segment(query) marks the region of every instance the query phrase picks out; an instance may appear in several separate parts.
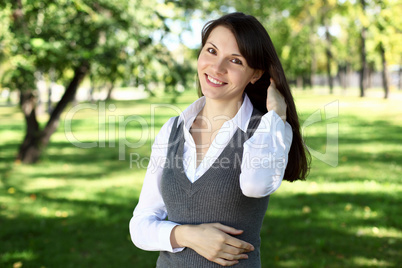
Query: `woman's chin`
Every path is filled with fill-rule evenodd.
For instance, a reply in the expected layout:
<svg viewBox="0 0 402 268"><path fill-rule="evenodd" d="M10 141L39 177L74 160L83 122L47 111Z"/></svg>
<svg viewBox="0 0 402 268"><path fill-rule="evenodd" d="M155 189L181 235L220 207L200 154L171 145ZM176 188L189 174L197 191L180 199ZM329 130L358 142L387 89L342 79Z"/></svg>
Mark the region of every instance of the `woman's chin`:
<svg viewBox="0 0 402 268"><path fill-rule="evenodd" d="M222 95L221 92L220 93L218 89L212 89L214 88L209 89L204 89L202 90L203 96L207 97L205 98L214 99L218 99L223 96Z"/></svg>

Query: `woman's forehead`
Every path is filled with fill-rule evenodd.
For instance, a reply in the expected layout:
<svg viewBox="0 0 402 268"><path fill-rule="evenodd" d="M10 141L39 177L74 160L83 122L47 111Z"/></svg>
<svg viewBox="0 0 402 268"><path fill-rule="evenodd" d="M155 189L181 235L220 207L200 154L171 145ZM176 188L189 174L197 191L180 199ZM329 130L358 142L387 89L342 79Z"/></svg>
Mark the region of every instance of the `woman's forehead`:
<svg viewBox="0 0 402 268"><path fill-rule="evenodd" d="M237 42L237 41L233 33L227 28L223 26L218 26L212 30L206 41L206 43L213 44L219 50L225 50L227 53L241 55Z"/></svg>

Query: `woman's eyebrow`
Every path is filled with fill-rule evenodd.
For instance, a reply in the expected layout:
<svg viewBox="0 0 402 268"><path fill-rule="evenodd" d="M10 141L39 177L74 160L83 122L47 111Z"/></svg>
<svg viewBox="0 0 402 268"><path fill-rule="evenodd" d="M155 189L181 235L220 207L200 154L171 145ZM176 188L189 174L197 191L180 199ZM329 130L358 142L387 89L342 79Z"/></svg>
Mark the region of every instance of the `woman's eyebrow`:
<svg viewBox="0 0 402 268"><path fill-rule="evenodd" d="M211 42L210 41L206 42L209 43L213 46L218 50L219 50L217 46ZM239 54L233 53L232 56L234 56L243 57L244 58L243 56Z"/></svg>

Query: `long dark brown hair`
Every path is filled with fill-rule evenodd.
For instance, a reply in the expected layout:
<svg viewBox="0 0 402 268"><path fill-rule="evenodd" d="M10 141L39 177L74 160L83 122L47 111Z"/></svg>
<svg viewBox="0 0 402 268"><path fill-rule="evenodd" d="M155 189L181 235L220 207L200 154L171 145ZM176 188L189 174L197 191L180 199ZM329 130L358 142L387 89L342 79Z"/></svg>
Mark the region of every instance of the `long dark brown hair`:
<svg viewBox="0 0 402 268"><path fill-rule="evenodd" d="M266 107L267 91L270 84L270 78L272 77L278 90L284 97L287 105L286 120L291 126L293 131L293 139L289 153L288 164L283 179L289 181L304 180L308 175L311 157L303 141L300 130L300 126L294 100L287 82L285 74L272 42L267 32L260 22L255 17L238 12L222 16L218 19L210 21L205 25L202 31L202 50L212 30L218 26L224 26L232 32L237 42L240 52L247 62L248 66L254 69L263 70L265 74L254 84L250 83L246 86L245 91L250 99L254 107L264 113L268 112ZM199 96L203 95L199 86Z"/></svg>

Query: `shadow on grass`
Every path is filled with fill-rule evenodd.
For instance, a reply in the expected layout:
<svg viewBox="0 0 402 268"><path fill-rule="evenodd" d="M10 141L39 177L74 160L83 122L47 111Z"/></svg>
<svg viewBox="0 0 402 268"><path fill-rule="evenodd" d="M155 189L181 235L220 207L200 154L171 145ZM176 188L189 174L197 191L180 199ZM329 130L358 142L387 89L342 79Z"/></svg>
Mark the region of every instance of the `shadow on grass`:
<svg viewBox="0 0 402 268"><path fill-rule="evenodd" d="M105 204L94 202L54 199L50 200L42 200L42 202L56 204L61 207L66 206L73 208L75 212L74 215L63 218L52 215L41 217L20 213L16 219L0 218L0 223L2 227L0 231L1 246L0 263L2 267L12 267L15 262L22 262L23 267L152 267L157 256L156 252L145 252L138 249L133 245L129 237L128 222L135 204L130 203L125 206Z"/></svg>
<svg viewBox="0 0 402 268"><path fill-rule="evenodd" d="M338 144L336 150L339 154L335 156L338 160L337 170L325 165L319 161L321 160L314 157L312 174L315 173L313 168L319 167L318 173L325 181L338 182L349 182L351 179L356 181L375 180L378 182L398 183L401 177L397 175L400 173L400 163L402 163L402 126L384 120L366 121L350 115L339 118ZM311 134L306 127L305 140L307 145L315 151L325 154L327 149L332 144L327 144L326 122L316 123ZM382 170L388 172L379 172Z"/></svg>
<svg viewBox="0 0 402 268"><path fill-rule="evenodd" d="M391 144L400 145L402 142L402 126L393 124L390 122L382 120L372 121L364 121L357 117L350 116L341 119L344 120L339 122L339 131L338 136L340 145L345 145L349 144L354 145L365 145L369 146L373 143L382 144ZM307 133L305 138L309 146L316 148L318 148L326 144L327 135L326 130L326 126L327 122L320 122L313 125L317 128L321 129L321 133L317 134L312 134L308 133L309 127L304 128ZM333 119L330 123L336 123Z"/></svg>
<svg viewBox="0 0 402 268"><path fill-rule="evenodd" d="M275 195L272 199L261 233L262 241L261 253L264 267L366 267L393 266L400 262L402 246L401 239L382 232L386 229L401 229L399 224L402 219L397 213L401 199L385 195L369 194L352 195L348 194L298 194L289 196ZM117 204L108 204L100 202L71 200L60 198L49 198L45 196L40 199L43 204L56 205L61 209L72 208L74 213L64 218L58 218L53 215L42 216L20 213L17 218L0 218L1 262L6 267L11 267L14 262L22 260L24 267L58 267L63 263L63 267L154 267L158 253L139 250L132 245L128 231L128 223L134 206L137 201ZM358 214L369 206L373 215L368 217ZM374 265L359 264L359 260L370 260ZM344 209L348 204L352 206L349 211ZM25 253L26 258L22 258L20 253ZM378 228L379 233L372 232Z"/></svg>
<svg viewBox="0 0 402 268"><path fill-rule="evenodd" d="M261 234L263 242L261 249L265 267L368 267L393 266L401 262L402 240L395 233L401 231L402 216L398 212L401 198L384 194L332 194L299 194L285 197L280 194L273 196L265 223ZM363 259L373 265L368 265L361 262Z"/></svg>
<svg viewBox="0 0 402 268"><path fill-rule="evenodd" d="M19 208L0 215L0 266L11 267L15 262L22 261L24 267L154 267L158 253L142 251L134 247L129 239L128 224L137 201L137 193L130 195L115 189L107 189L104 193L96 189L84 200L61 198L58 193L72 192L74 187L69 185L24 193L23 183L30 179L81 179L83 183L96 182L100 178L108 178L119 172L128 173L130 152L145 158L150 154L150 141L140 148L134 149L127 148L124 161L118 161L119 148L102 148L80 149L67 142L55 142L51 141L36 169L28 173L30 178L25 178L23 172L31 166L19 166L18 182L9 174L13 172L13 159L19 144L3 144L0 149L0 170L4 187L0 192L0 198L11 199L7 189L12 186L16 191L12 198L18 204L1 204L1 210L8 211L13 206ZM400 255L402 251L401 228L402 217L400 213L401 195L397 193L371 192L360 193L357 188L355 193L275 194L271 200L261 234L262 238L261 253L264 267L374 267L397 266L402 260ZM346 157L342 165L356 165L366 169L373 168L375 163L385 170L392 163L402 163L399 148L402 143L401 126L381 120L371 122L357 117L339 118L339 157ZM335 172L330 168L317 171L330 182L348 182L350 174ZM312 148L323 148L327 142L324 130L308 137ZM363 153L362 146L373 146L390 145L395 147L367 153ZM152 99L126 103L120 105L153 104ZM156 128L161 127L169 116L156 117ZM75 126L82 129L88 121L78 119ZM384 178L382 182L396 183L396 178ZM359 175L353 179L362 182L366 179ZM36 199L28 203L33 194ZM325 124L318 126L325 130Z"/></svg>
<svg viewBox="0 0 402 268"><path fill-rule="evenodd" d="M77 166L81 167L75 171L71 170L66 171L60 170L59 171L49 170L45 168L36 170L30 177L35 178L39 177L56 179L59 178L65 179L74 178L97 179L107 176L111 172L115 172L130 169L130 154L135 154L135 157L132 157L132 162L138 158L145 160L141 162L142 168L146 168L147 166L152 145L148 142L138 148L126 148L120 153L117 142L115 148L79 148L68 142L52 142L43 153L40 160L36 165L47 166L56 165L65 165L73 167ZM11 170L19 144L8 144L0 147L4 156L0 158L4 164L0 166L0 170L3 174ZM124 160L119 160L120 155L124 156ZM132 164L132 168L135 168L139 165ZM28 164L27 167L33 167ZM92 169L95 165L96 169Z"/></svg>

